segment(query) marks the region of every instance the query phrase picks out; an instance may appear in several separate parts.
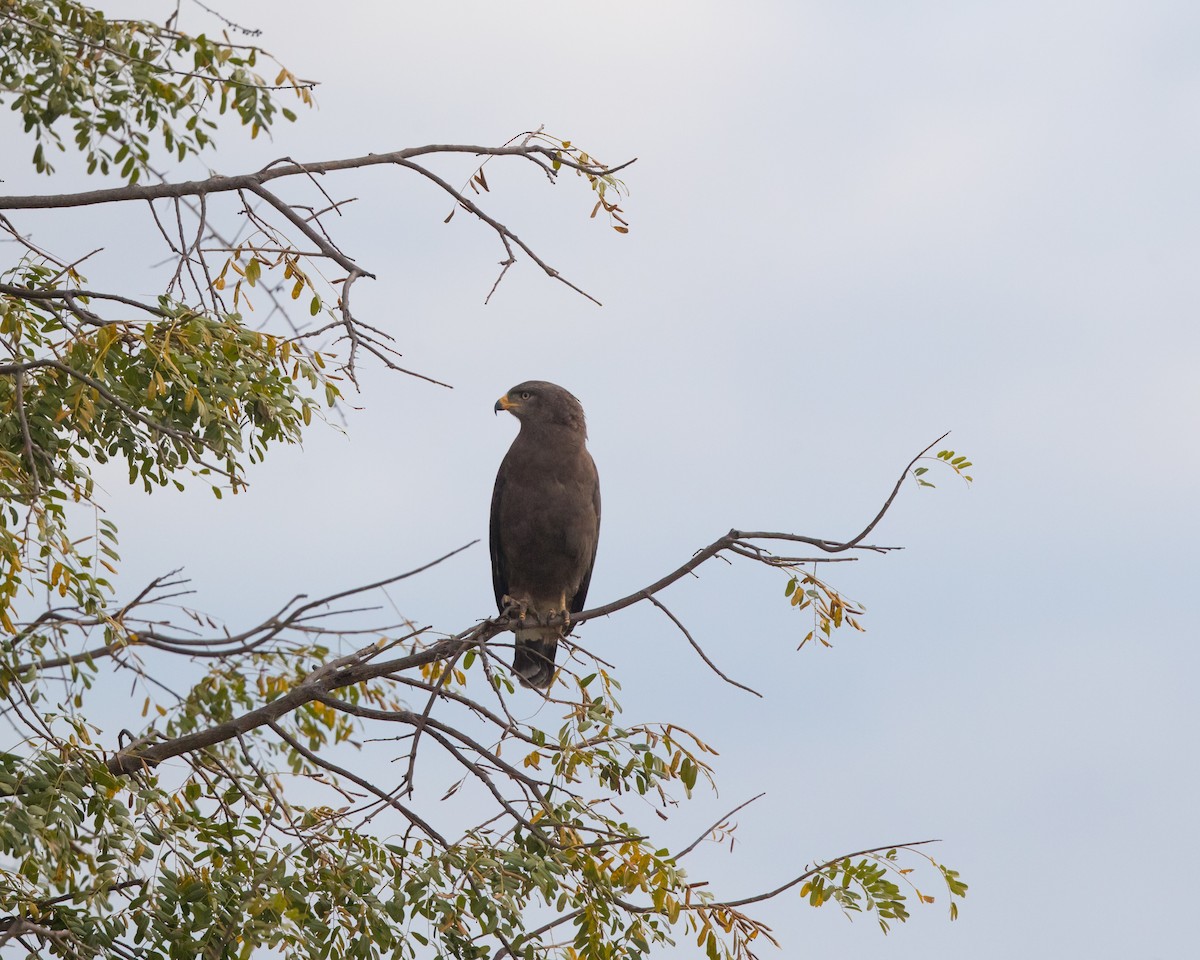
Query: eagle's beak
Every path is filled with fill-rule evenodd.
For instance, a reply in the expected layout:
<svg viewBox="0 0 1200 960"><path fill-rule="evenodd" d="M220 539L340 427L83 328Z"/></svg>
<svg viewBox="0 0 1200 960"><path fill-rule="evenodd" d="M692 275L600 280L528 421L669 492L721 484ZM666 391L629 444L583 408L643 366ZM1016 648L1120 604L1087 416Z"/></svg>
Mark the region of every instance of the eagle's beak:
<svg viewBox="0 0 1200 960"><path fill-rule="evenodd" d="M494 406L494 413L498 413L502 410L510 410L517 405L510 401L507 395L504 395L498 400Z"/></svg>

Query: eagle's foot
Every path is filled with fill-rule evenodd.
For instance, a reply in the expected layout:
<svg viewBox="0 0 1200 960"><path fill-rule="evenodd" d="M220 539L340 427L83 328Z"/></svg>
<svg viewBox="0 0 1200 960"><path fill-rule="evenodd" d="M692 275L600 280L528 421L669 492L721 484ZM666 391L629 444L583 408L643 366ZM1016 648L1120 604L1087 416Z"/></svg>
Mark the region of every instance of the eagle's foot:
<svg viewBox="0 0 1200 960"><path fill-rule="evenodd" d="M560 604L558 609L554 614L555 619L560 621L560 630L563 637L571 631L571 614L566 593L560 594Z"/></svg>
<svg viewBox="0 0 1200 960"><path fill-rule="evenodd" d="M528 603L512 597L508 595L504 595L503 599L504 605L504 615L510 616L515 612L517 619L522 622L526 621L528 610Z"/></svg>

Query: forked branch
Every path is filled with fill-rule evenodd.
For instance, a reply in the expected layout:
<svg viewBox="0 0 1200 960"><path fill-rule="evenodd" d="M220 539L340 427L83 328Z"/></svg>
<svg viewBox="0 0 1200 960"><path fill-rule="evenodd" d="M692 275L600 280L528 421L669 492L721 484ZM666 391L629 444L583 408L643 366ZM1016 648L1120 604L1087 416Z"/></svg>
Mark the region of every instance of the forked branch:
<svg viewBox="0 0 1200 960"><path fill-rule="evenodd" d="M228 721L175 739L144 744L118 752L108 763L114 774L129 774L145 766L153 766L171 757L220 743L272 722L313 701L328 701L334 691L394 674L398 675L430 664L454 660L473 647L477 647L516 625L515 617L499 616L398 658L378 660L385 647L374 644L320 666L280 698ZM748 532L735 529L709 544L676 570L648 586L620 599L571 616L574 623L605 616L646 599L661 609L681 628L693 646L700 650L683 625L654 596L724 550L734 546L762 542L803 542L830 554L852 549L886 552L900 548L861 544L895 502L899 482L871 523L852 539L844 542L777 532ZM701 657L726 681L752 693L756 692L723 674L701 650ZM394 580L411 576L458 553L463 547ZM313 603L327 603L371 587L346 591ZM422 731L428 724L428 711L413 726ZM432 685L431 702L439 697L438 684ZM416 638L416 632L386 646ZM751 558L770 565L764 557L751 553ZM916 458L912 459L901 477L901 482ZM938 439L923 450L922 455L943 438ZM310 603L299 610L312 608Z"/></svg>

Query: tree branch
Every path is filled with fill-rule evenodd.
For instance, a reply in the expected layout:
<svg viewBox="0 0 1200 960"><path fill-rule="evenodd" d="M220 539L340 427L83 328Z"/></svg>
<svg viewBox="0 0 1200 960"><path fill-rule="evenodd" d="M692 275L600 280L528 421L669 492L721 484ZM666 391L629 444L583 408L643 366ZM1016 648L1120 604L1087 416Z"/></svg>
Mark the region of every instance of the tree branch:
<svg viewBox="0 0 1200 960"><path fill-rule="evenodd" d="M89 191L50 195L20 195L0 196L0 210L69 208L135 200L151 200L248 190L254 192L265 183L281 178L325 173L381 165L402 165L416 157L438 154L463 154L497 156L554 156L555 150L540 145L523 145L504 147L457 144L431 144L389 152L336 160L283 164L251 173L231 176L217 175L201 180L148 184L135 184ZM580 164L565 156L559 159L564 166L597 176L609 175L610 169L598 165ZM611 169L623 169L627 163Z"/></svg>
<svg viewBox="0 0 1200 960"><path fill-rule="evenodd" d="M908 849L941 841L935 839L928 840L884 845L838 856L808 870L784 884L768 892L736 900L727 900L709 905L723 907L736 908L762 901L769 900L843 860L882 853L894 849Z"/></svg>
<svg viewBox="0 0 1200 960"><path fill-rule="evenodd" d="M0 293L19 299L32 301L45 300L69 300L79 298L100 299L124 304L165 319L169 319L171 315L157 307L124 296L97 291L78 289L68 289L30 288L0 282Z"/></svg>
<svg viewBox="0 0 1200 960"><path fill-rule="evenodd" d="M315 765L345 778L359 785L399 812L412 823L445 848L450 846L443 836L412 810L365 779L317 755L303 746L274 721L268 721L268 726L296 752Z"/></svg>
<svg viewBox="0 0 1200 960"><path fill-rule="evenodd" d="M673 856L677 862L684 858L694 849L732 816L752 803L765 796L765 792L758 794L735 807L716 821L698 836L694 841L681 851Z"/></svg>
<svg viewBox="0 0 1200 960"><path fill-rule="evenodd" d="M550 277L558 280L576 292L600 306L601 302L561 276L559 272L544 261L523 241L507 227L489 216L483 210L443 179L426 168L407 159L396 160L398 165L414 170L432 181L453 197L468 211L491 227L501 236L508 256L502 263L502 271L492 289L493 293L514 259L509 241L516 244ZM493 295L489 292L488 299Z"/></svg>
<svg viewBox="0 0 1200 960"><path fill-rule="evenodd" d="M682 632L694 649L709 667L724 681L736 687L761 698L762 694L752 688L730 678L716 666L694 639L682 622L663 604L651 594L646 594L646 598L663 612Z"/></svg>

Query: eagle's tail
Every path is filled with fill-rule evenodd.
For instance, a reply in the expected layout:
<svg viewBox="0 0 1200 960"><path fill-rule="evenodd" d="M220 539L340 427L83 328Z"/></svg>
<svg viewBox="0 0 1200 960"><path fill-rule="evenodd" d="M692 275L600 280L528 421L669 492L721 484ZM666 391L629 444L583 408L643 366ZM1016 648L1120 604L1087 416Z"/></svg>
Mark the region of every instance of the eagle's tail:
<svg viewBox="0 0 1200 960"><path fill-rule="evenodd" d="M554 672L554 664L558 641L557 632L547 637L545 629L517 630L516 635L513 668L523 686L541 689L549 688Z"/></svg>

